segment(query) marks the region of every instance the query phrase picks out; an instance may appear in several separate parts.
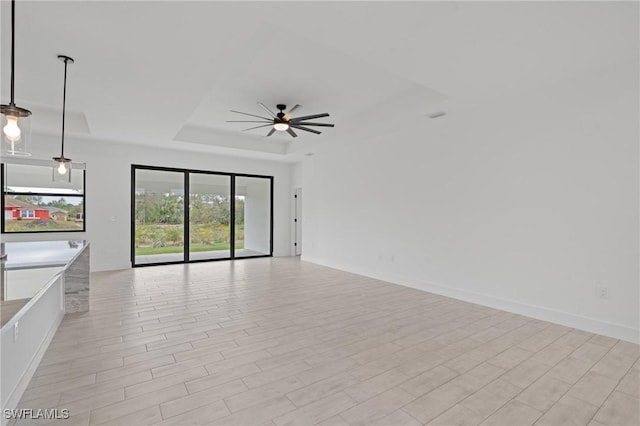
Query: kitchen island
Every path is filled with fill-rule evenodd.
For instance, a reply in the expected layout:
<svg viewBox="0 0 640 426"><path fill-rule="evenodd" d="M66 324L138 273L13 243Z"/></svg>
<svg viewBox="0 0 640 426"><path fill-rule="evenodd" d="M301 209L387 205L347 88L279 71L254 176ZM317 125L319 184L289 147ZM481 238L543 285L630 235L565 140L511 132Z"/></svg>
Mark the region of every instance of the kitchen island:
<svg viewBox="0 0 640 426"><path fill-rule="evenodd" d="M65 314L87 312L90 307L90 257L89 242L82 240L66 240L62 241L12 242L0 244L1 269L0 274L1 286L0 309L2 313L2 326L0 330L1 366L1 401L3 410L15 408Z"/></svg>

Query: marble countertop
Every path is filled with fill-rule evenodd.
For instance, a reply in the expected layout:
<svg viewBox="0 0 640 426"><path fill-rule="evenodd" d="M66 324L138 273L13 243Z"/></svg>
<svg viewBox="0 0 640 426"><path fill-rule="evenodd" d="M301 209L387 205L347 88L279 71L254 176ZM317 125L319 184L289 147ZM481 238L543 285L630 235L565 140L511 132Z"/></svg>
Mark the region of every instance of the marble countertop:
<svg viewBox="0 0 640 426"><path fill-rule="evenodd" d="M6 254L6 259L2 259L0 278L0 324L4 326L39 293L58 275L70 267L88 246L88 242L83 240L62 240L58 241L10 242L0 243L0 256ZM78 272L76 267L70 275L66 273L69 283L65 283L65 307L67 302L67 284L76 286ZM80 287L88 286L88 257L82 263L87 275L81 281Z"/></svg>
<svg viewBox="0 0 640 426"><path fill-rule="evenodd" d="M87 246L88 242L84 240L61 240L59 241L10 242L1 243L0 252L7 255L6 261L4 265L6 270L12 270L32 268L61 266L65 266Z"/></svg>

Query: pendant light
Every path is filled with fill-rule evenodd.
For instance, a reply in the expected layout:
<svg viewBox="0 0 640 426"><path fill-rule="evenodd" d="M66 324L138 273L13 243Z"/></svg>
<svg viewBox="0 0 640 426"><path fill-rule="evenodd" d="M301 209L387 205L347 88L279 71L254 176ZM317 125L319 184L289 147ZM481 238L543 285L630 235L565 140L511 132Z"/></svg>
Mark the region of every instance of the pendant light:
<svg viewBox="0 0 640 426"><path fill-rule="evenodd" d="M10 103L0 105L0 110L2 117L2 122L0 126L2 127L2 147L1 151L3 155L16 156L28 156L32 155L28 151L28 145L30 137L30 119L31 111L17 106L14 99L15 59L15 0L12 0L11 5L11 72L10 95Z"/></svg>
<svg viewBox="0 0 640 426"><path fill-rule="evenodd" d="M53 157L54 162L53 169L53 182L71 182L71 176L72 160L64 157L64 147L65 125L66 99L67 64L69 63L73 64L74 60L70 57L63 55L58 55L58 59L64 62L64 75L63 98L62 123L61 150L61 155L58 157Z"/></svg>

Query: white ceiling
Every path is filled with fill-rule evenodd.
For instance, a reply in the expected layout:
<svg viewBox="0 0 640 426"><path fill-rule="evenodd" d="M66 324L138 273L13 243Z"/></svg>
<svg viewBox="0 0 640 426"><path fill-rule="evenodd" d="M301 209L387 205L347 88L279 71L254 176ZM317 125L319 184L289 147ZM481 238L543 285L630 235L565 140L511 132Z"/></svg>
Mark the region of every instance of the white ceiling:
<svg viewBox="0 0 640 426"><path fill-rule="evenodd" d="M638 60L638 3L590 2L356 2L78 1L16 1L16 103L33 111L33 132L59 134L63 68L56 55L69 54L77 63L69 66L67 101L68 114L67 131L91 139L236 155L293 162L325 141L367 137L367 132L383 132L436 111L450 111L463 106L538 88L590 71ZM240 119L231 109L262 115L258 100L274 108L277 103L304 105L299 115L327 112L332 116L321 121L335 123L336 128L321 128L322 136L299 131L296 139L279 132L265 139L266 129L240 132L251 124L225 122ZM3 104L9 98L10 1L1 1L2 45L1 91Z"/></svg>

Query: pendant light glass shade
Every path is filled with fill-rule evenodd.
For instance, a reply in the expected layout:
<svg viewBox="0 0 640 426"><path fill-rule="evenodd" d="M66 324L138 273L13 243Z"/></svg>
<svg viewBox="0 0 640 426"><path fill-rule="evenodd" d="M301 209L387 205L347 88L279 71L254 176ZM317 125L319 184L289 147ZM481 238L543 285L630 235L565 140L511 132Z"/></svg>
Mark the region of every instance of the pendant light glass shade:
<svg viewBox="0 0 640 426"><path fill-rule="evenodd" d="M58 55L58 59L64 62L64 75L63 98L62 121L61 146L61 155L58 157L53 157L53 167L52 174L54 182L71 182L72 160L64 157L64 150L65 124L66 102L66 93L67 71L67 67L68 63L74 64L74 59L64 55Z"/></svg>
<svg viewBox="0 0 640 426"><path fill-rule="evenodd" d="M71 182L72 160L62 157L53 157L54 162L53 165L52 174L53 182Z"/></svg>
<svg viewBox="0 0 640 426"><path fill-rule="evenodd" d="M15 0L12 0L11 7L11 74L10 97L10 103L0 105L0 111L2 118L0 125L2 129L2 136L1 151L3 155L14 156L30 156L29 150L30 134L30 121L31 111L17 106L14 101L15 59Z"/></svg>
<svg viewBox="0 0 640 426"><path fill-rule="evenodd" d="M31 112L13 105L2 105L2 118L0 126L2 129L2 155L17 156L23 157L31 155L29 151L30 135L30 118Z"/></svg>

